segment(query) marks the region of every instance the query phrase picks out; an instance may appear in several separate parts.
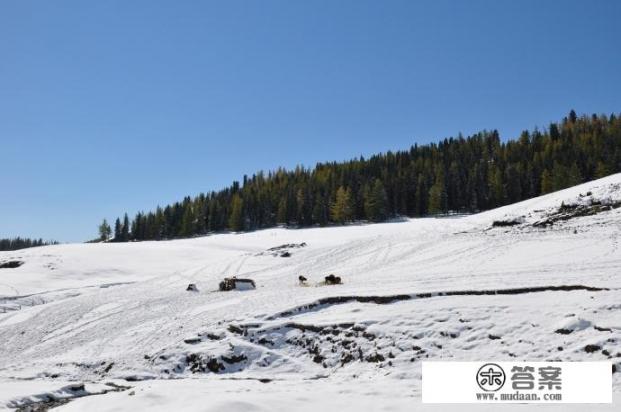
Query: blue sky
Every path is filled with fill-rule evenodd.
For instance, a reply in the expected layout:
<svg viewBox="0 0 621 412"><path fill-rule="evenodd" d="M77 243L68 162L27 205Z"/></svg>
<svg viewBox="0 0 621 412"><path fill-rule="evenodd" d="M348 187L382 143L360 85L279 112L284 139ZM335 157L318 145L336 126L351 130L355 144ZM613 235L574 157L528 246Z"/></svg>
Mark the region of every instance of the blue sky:
<svg viewBox="0 0 621 412"><path fill-rule="evenodd" d="M504 139L515 137L523 128L544 127L573 108L580 114L621 112L621 30L619 1L297 1L29 1L7 0L0 3L0 168L2 194L0 200L0 237L21 235L78 242L95 237L100 219L154 208L200 192L218 189L255 171L350 158L437 140L441 138L496 128Z"/></svg>

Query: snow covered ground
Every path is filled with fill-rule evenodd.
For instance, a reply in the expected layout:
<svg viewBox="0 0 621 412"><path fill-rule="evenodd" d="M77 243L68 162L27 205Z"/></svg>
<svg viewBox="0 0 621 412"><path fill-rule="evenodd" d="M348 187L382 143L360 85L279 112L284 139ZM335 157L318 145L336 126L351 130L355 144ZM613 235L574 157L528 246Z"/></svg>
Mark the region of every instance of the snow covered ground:
<svg viewBox="0 0 621 412"><path fill-rule="evenodd" d="M424 405L420 404L421 360L609 360L621 370L621 178L618 174L559 192L472 216L416 219L393 223L293 230L273 229L241 234L224 234L185 240L115 244L83 244L59 245L0 253L0 263L14 259L25 263L16 269L0 269L0 407L14 407L55 399L59 410L224 410L368 410L462 410L464 405ZM255 279L257 290L217 292L219 280L233 275ZM621 403L621 372L613 374L614 404L588 406L588 410L618 410ZM322 285L323 277L331 272L343 278L343 285ZM474 410L494 410L493 405L470 406ZM188 283L196 283L199 292L185 291ZM305 287L298 284L299 274L310 279ZM545 406L551 410L567 410L567 405ZM502 408L523 410L519 404Z"/></svg>

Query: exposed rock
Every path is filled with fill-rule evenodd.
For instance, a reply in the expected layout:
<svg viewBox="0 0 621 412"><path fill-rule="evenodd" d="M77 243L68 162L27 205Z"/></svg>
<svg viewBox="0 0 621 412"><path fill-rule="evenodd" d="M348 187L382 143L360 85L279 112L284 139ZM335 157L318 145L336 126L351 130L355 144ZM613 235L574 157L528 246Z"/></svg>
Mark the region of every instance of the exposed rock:
<svg viewBox="0 0 621 412"><path fill-rule="evenodd" d="M599 351L603 348L600 347L602 346L591 344L584 346L584 351L588 353L592 353L598 351Z"/></svg>
<svg viewBox="0 0 621 412"><path fill-rule="evenodd" d="M518 225L522 223L523 223L523 221L519 219L512 219L510 220L503 220L493 221L492 226L493 227L509 227Z"/></svg>
<svg viewBox="0 0 621 412"><path fill-rule="evenodd" d="M370 355L365 358L365 361L373 363L381 362L385 360L385 358L382 354L378 353L373 353L375 354Z"/></svg>
<svg viewBox="0 0 621 412"><path fill-rule="evenodd" d="M5 268L15 268L19 267L25 263L22 261L12 260L14 261L10 261L0 262L0 269Z"/></svg>

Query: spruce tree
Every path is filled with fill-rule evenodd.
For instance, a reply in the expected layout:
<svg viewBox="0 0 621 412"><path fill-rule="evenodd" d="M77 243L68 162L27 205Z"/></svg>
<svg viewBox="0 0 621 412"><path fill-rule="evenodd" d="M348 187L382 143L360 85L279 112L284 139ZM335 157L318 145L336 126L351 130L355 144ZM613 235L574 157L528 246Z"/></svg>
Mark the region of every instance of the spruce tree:
<svg viewBox="0 0 621 412"><path fill-rule="evenodd" d="M578 166L576 162L574 162L568 171L567 183L567 187L575 186L582 183L583 181L582 175Z"/></svg>
<svg viewBox="0 0 621 412"><path fill-rule="evenodd" d="M287 214L288 208L287 201L286 197L282 197L279 202L276 216L276 220L278 224L287 224L288 222L288 218Z"/></svg>
<svg viewBox="0 0 621 412"><path fill-rule="evenodd" d="M553 181L552 176L548 169L545 169L542 175L541 180L541 193L544 194L550 193L554 191L553 188Z"/></svg>
<svg viewBox="0 0 621 412"><path fill-rule="evenodd" d="M130 237L130 232L129 234L130 226L129 219L127 213L125 213L124 216L121 234L121 241L125 242L129 241Z"/></svg>
<svg viewBox="0 0 621 412"><path fill-rule="evenodd" d="M576 112L572 109L569 114L569 120L571 123L575 123L577 119L577 117Z"/></svg>
<svg viewBox="0 0 621 412"><path fill-rule="evenodd" d="M195 224L196 223L193 208L188 204L184 209L183 216L181 222L179 235L182 237L190 237L196 233Z"/></svg>
<svg viewBox="0 0 621 412"><path fill-rule="evenodd" d="M320 192L317 196L313 206L312 217L313 221L321 226L325 226L328 222L328 208L327 203L324 196Z"/></svg>
<svg viewBox="0 0 621 412"><path fill-rule="evenodd" d="M367 186L365 190L364 201L364 210L366 219L376 222L386 219L387 215L386 207L387 203L387 196L383 185L380 179L376 179L371 186Z"/></svg>
<svg viewBox="0 0 621 412"><path fill-rule="evenodd" d="M503 177L499 167L497 166L492 166L489 172L489 182L488 180L490 195L493 207L501 206L505 204L505 191L503 181Z"/></svg>
<svg viewBox="0 0 621 412"><path fill-rule="evenodd" d="M611 174L612 173L610 169L604 161L598 161L597 164L595 172L595 178L600 178L605 177Z"/></svg>
<svg viewBox="0 0 621 412"><path fill-rule="evenodd" d="M232 199L231 213L229 217L228 224L230 230L235 231L242 231L244 227L243 222L243 201L239 195L235 194Z"/></svg>
<svg viewBox="0 0 621 412"><path fill-rule="evenodd" d="M102 222L99 226L99 232L100 240L105 242L106 241L110 238L111 234L111 228L106 219L104 218Z"/></svg>
<svg viewBox="0 0 621 412"><path fill-rule="evenodd" d="M122 241L122 227L121 222L119 218L117 218L115 222L114 235L114 241L118 242L121 241Z"/></svg>
<svg viewBox="0 0 621 412"><path fill-rule="evenodd" d="M439 169L436 178L435 182L429 191L429 198L428 211L430 214L447 213L446 198L446 191L444 181L444 174L442 170L443 169Z"/></svg>
<svg viewBox="0 0 621 412"><path fill-rule="evenodd" d="M351 220L353 213L351 201L351 195L349 189L346 189L342 186L340 186L337 191L335 200L331 208L331 217L333 221L338 223L343 224Z"/></svg>

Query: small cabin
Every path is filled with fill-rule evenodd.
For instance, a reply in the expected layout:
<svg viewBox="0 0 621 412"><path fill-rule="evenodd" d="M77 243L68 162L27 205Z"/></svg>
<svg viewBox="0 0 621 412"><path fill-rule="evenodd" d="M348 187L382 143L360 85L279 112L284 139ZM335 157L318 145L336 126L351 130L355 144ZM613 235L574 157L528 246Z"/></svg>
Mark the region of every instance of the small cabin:
<svg viewBox="0 0 621 412"><path fill-rule="evenodd" d="M219 286L219 290L222 291L241 290L245 290L256 289L255 282L251 279L247 279L232 277L230 278L226 278L220 282Z"/></svg>

